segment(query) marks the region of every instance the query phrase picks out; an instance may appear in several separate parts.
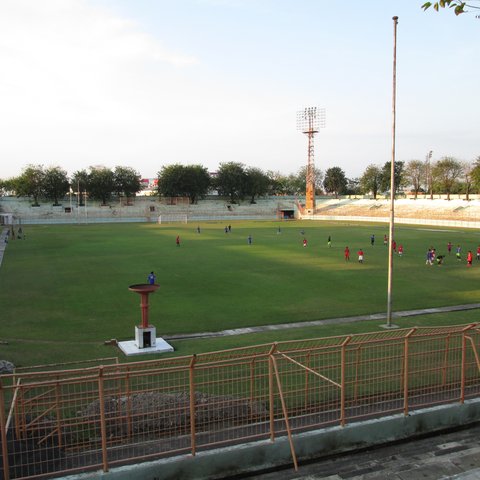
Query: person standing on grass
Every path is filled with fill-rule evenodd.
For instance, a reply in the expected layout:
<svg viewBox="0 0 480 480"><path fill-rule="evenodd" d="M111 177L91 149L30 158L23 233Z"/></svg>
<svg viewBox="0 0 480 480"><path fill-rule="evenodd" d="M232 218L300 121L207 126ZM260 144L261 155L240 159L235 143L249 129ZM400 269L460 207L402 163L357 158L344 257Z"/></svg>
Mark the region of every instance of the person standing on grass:
<svg viewBox="0 0 480 480"><path fill-rule="evenodd" d="M178 234L176 238L176 244L178 248L180 245L180 238Z"/></svg>
<svg viewBox="0 0 480 480"><path fill-rule="evenodd" d="M373 233L370 238L371 246L374 246L375 242L375 236Z"/></svg>
<svg viewBox="0 0 480 480"><path fill-rule="evenodd" d="M457 245L456 250L456 257L458 261L461 261L461 249L460 245Z"/></svg>
<svg viewBox="0 0 480 480"><path fill-rule="evenodd" d="M153 285L154 285L156 281L156 277L153 271L148 275L147 280L148 284Z"/></svg>
<svg viewBox="0 0 480 480"><path fill-rule="evenodd" d="M385 233L383 241L384 246L387 246L388 244L388 237Z"/></svg>
<svg viewBox="0 0 480 480"><path fill-rule="evenodd" d="M349 261L350 259L350 251L348 246L346 246L344 252L345 261Z"/></svg>
<svg viewBox="0 0 480 480"><path fill-rule="evenodd" d="M358 259L359 263L363 263L364 259L364 254L363 249L360 249L358 252Z"/></svg>
<svg viewBox="0 0 480 480"><path fill-rule="evenodd" d="M305 237L303 240L303 247L307 247L307 240Z"/></svg>
<svg viewBox="0 0 480 480"><path fill-rule="evenodd" d="M398 254L401 258L403 255L403 246L401 243L398 248Z"/></svg>
<svg viewBox="0 0 480 480"><path fill-rule="evenodd" d="M331 236L328 236L327 243L327 244L330 249L331 245Z"/></svg>
<svg viewBox="0 0 480 480"><path fill-rule="evenodd" d="M452 247L452 243L449 241L447 245L447 249L449 256L451 253Z"/></svg>
<svg viewBox="0 0 480 480"><path fill-rule="evenodd" d="M426 254L426 260L425 264L430 264L431 266L431 251L429 248Z"/></svg>
<svg viewBox="0 0 480 480"><path fill-rule="evenodd" d="M472 266L473 256L473 255L472 251L469 250L467 254L467 266L470 267Z"/></svg>
<svg viewBox="0 0 480 480"><path fill-rule="evenodd" d="M251 245L253 241L252 237L250 234L247 239L248 246L249 245Z"/></svg>
<svg viewBox="0 0 480 480"><path fill-rule="evenodd" d="M480 244L477 248L476 252L476 256L477 260L480 260Z"/></svg>

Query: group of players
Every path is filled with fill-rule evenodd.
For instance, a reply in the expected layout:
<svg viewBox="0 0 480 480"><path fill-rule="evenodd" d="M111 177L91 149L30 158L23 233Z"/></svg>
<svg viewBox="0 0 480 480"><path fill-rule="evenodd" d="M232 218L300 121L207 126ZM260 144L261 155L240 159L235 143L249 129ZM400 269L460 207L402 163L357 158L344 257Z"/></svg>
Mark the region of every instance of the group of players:
<svg viewBox="0 0 480 480"><path fill-rule="evenodd" d="M431 265L435 264L442 265L446 255L436 255L436 248L431 247L427 250L426 257L426 264ZM471 267L473 262L473 251L469 250L466 257L467 267ZM455 256L458 262L462 261L461 249L461 245L457 245L455 252ZM453 246L451 242L448 242L447 247L448 254L451 255ZM480 261L480 244L476 251L476 259Z"/></svg>
<svg viewBox="0 0 480 480"><path fill-rule="evenodd" d="M398 254L400 257L403 256L404 251L403 244L399 244L397 249L397 244L395 240L392 240L392 248L393 252ZM364 252L361 247L357 253L358 257L358 262L363 264L364 260ZM345 261L350 261L350 250L348 246L346 246L344 252L344 257ZM370 242L371 246L375 246L375 236L373 233L370 238ZM388 246L388 236L384 234L383 242L384 246ZM331 236L329 236L327 244L330 248L331 245Z"/></svg>

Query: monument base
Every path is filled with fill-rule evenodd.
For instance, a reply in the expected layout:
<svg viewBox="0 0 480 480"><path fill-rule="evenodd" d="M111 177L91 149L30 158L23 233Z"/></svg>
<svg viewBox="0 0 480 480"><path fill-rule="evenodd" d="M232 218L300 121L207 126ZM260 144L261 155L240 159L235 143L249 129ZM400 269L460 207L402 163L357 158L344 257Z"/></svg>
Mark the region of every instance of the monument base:
<svg viewBox="0 0 480 480"><path fill-rule="evenodd" d="M146 348L155 347L156 341L156 328L152 325L147 326L149 327L135 326L135 343L137 347L141 349Z"/></svg>
<svg viewBox="0 0 480 480"><path fill-rule="evenodd" d="M167 342L162 338L155 338L154 346L141 348L138 347L136 340L118 342L118 346L123 353L128 356L135 355L150 354L172 352L174 351L174 348Z"/></svg>

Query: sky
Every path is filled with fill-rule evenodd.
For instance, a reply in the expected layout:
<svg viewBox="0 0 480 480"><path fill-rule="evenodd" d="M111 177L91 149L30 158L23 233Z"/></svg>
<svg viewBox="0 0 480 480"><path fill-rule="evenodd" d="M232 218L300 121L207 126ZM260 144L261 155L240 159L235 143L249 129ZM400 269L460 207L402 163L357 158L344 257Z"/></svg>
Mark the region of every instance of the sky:
<svg viewBox="0 0 480 480"><path fill-rule="evenodd" d="M326 109L326 124L315 136L315 166L323 171L338 165L349 178L359 177L369 164L382 165L392 159L392 118L394 30L393 16L398 16L396 59L396 118L395 157L397 161L424 160L430 150L434 161L448 155L472 163L480 154L480 20L471 12L455 18L451 11L422 11L422 0L4 0L0 1L0 179L18 176L27 165L59 166L69 173L95 166L134 168L144 178L155 178L163 166L200 164L215 173L221 163L232 161L285 174L294 173L307 163L307 137L296 127L297 112L312 106Z"/></svg>

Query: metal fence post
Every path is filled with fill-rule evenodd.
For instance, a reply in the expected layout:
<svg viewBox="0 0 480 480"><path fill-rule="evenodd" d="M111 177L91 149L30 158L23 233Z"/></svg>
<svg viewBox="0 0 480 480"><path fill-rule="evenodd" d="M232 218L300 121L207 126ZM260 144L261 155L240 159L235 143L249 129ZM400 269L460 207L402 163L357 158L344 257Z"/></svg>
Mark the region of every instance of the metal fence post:
<svg viewBox="0 0 480 480"><path fill-rule="evenodd" d="M273 368L273 354L277 347L277 343L274 343L272 346L268 355L268 369L269 391L269 413L270 435L270 439L273 443L275 439L274 413L274 382L273 377L274 373Z"/></svg>
<svg viewBox="0 0 480 480"><path fill-rule="evenodd" d="M295 471L298 471L298 464L291 431L288 413L288 410L283 391L279 372L276 360L272 354L271 358L274 371L276 377L277 385L278 390L285 422L285 426L287 431L287 435L289 443Z"/></svg>
<svg viewBox="0 0 480 480"><path fill-rule="evenodd" d="M413 329L409 331L405 337L404 342L404 354L403 377L403 382L404 404L404 415L407 417L409 409L409 383L408 379L409 373L409 340L410 336L414 334L417 328L413 328Z"/></svg>
<svg viewBox="0 0 480 480"><path fill-rule="evenodd" d="M8 458L7 437L6 427L5 412L5 406L4 391L2 383L0 378L0 438L2 446L3 466L3 474L4 480L9 480L9 466Z"/></svg>
<svg viewBox="0 0 480 480"><path fill-rule="evenodd" d="M59 447L62 448L63 447L62 424L62 418L60 404L60 400L61 396L60 391L60 386L58 382L58 375L57 377L57 382L55 386L55 406L56 414L57 432L57 436L59 444Z"/></svg>
<svg viewBox="0 0 480 480"><path fill-rule="evenodd" d="M466 340L465 331L463 331L462 334L462 345L461 368L461 382L460 401L463 405L465 398L465 392L466 370Z"/></svg>
<svg viewBox="0 0 480 480"><path fill-rule="evenodd" d="M196 361L196 356L197 355L193 354L190 362L189 369L189 379L190 399L189 403L190 415L190 426L191 442L191 446L192 456L196 456L196 426L195 415L196 411L195 406L195 383L194 368Z"/></svg>
<svg viewBox="0 0 480 480"><path fill-rule="evenodd" d="M352 336L348 336L345 340L341 345L341 401L340 422L342 427L346 424L345 414L346 390L346 380L345 382L346 374L346 347L351 340Z"/></svg>
<svg viewBox="0 0 480 480"><path fill-rule="evenodd" d="M100 366L98 376L98 385L100 408L100 419L101 435L102 455L103 471L107 473L109 469L108 467L107 448L106 431L105 410L105 406L104 389L103 366Z"/></svg>
<svg viewBox="0 0 480 480"><path fill-rule="evenodd" d="M125 376L125 389L126 405L127 437L129 440L132 435L132 403L130 387L130 373L129 368L127 366Z"/></svg>
<svg viewBox="0 0 480 480"><path fill-rule="evenodd" d="M472 324L465 327L462 331L462 348L461 371L461 386L460 399L460 403L464 403L465 397L466 372L466 344L467 346L466 332L471 329L476 325Z"/></svg>

